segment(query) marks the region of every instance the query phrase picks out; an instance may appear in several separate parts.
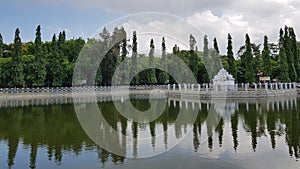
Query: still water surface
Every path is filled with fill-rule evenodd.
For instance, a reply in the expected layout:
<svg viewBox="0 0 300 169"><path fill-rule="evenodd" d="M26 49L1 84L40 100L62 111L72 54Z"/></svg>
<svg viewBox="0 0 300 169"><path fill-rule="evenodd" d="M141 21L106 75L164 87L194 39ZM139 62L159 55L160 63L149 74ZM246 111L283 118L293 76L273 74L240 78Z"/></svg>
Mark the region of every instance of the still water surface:
<svg viewBox="0 0 300 169"><path fill-rule="evenodd" d="M137 169L144 168L148 169L181 168L189 169L216 168L230 168L287 169L296 169L300 168L299 158L300 152L300 99L294 98L287 98L280 101L272 100L227 100L225 112L219 112L220 122L210 137L203 129L207 127L205 122L208 114L208 108L215 108L218 113L217 104L202 103L194 105L194 103L179 103L179 101L170 101L165 110L154 122L139 124L125 118L116 110L113 102L102 102L98 104L103 115L110 125L124 134L130 134L138 140L140 135L148 135L151 139L150 145L154 149L166 149L173 138L172 133L178 139L185 137L178 145L163 154L149 158L138 159L140 147L136 145L130 146L123 140L118 141L120 147L122 147L125 153L133 153L134 158L127 158L115 155L96 145L87 135L82 128L77 118L73 104L67 104L0 108L0 168L40 168L44 169L59 168L65 169L94 168L120 168ZM195 123L188 125L192 128L188 131L186 125L172 127L171 136L162 131L170 130L169 126L173 125L180 109L186 109L185 113L196 109L198 113ZM131 100L137 109L143 110L150 106L147 100ZM207 140L201 139L204 135ZM163 137L158 137L161 133Z"/></svg>

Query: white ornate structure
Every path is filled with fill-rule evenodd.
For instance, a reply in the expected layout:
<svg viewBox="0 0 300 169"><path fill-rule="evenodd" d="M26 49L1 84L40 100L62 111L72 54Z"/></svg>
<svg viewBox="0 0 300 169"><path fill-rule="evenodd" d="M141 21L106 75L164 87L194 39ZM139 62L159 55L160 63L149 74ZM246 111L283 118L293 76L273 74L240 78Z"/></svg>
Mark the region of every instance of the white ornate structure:
<svg viewBox="0 0 300 169"><path fill-rule="evenodd" d="M226 91L235 90L235 82L234 82L235 80L232 75L227 72L223 67L217 74L217 75L214 76L213 81L214 91Z"/></svg>

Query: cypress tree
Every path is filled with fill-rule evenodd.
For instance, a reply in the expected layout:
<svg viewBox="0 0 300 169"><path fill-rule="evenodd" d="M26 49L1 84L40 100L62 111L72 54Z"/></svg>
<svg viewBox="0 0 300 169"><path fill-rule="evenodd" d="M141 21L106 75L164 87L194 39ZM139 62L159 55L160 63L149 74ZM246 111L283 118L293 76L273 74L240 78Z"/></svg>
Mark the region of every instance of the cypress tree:
<svg viewBox="0 0 300 169"><path fill-rule="evenodd" d="M214 38L213 41L214 50L219 54L220 53L219 50L218 43L216 38Z"/></svg>
<svg viewBox="0 0 300 169"><path fill-rule="evenodd" d="M296 36L294 32L294 29L292 27L290 28L289 29L290 43L291 51L293 55L294 59L294 65L297 76L296 82L300 80L300 62L299 55L297 47L297 43Z"/></svg>
<svg viewBox="0 0 300 169"><path fill-rule="evenodd" d="M211 62L208 60L210 60L209 56L208 41L208 37L206 34L204 37L203 57L204 69L206 70L200 72L203 72L202 77L202 82L206 83L209 82L210 82L210 75L208 73L208 69L211 69Z"/></svg>
<svg viewBox="0 0 300 169"><path fill-rule="evenodd" d="M197 42L192 34L190 36L190 42L189 40L190 46L190 59L189 66L191 70L194 74L195 79L196 78L198 74L198 58L197 54L195 50L195 47Z"/></svg>
<svg viewBox="0 0 300 169"><path fill-rule="evenodd" d="M167 57L166 59L166 48L165 39L163 36L162 41L162 49L161 47L162 51L161 66L162 67L165 69L167 68L166 61ZM160 84L164 84L168 83L169 79L168 74L164 71L160 71L159 74L158 83Z"/></svg>
<svg viewBox="0 0 300 169"><path fill-rule="evenodd" d="M131 83L136 85L139 84L139 74L137 74L137 38L136 31L134 31L133 34L132 52L132 58L131 56L132 64L131 71L131 75L134 75L134 78L133 78Z"/></svg>
<svg viewBox="0 0 300 169"><path fill-rule="evenodd" d="M103 59L100 64L100 70L98 69L96 77L100 79L100 76L101 78L101 85L109 85L108 82L109 84L108 80L110 80L108 76L109 76L108 71L107 65L109 65L109 55L110 49L109 44L111 35L110 34L108 30L104 27L102 32L100 34L100 39L101 37L100 44L101 48L100 57L103 57ZM98 59L97 57L93 57L93 59ZM101 76L100 75L101 73Z"/></svg>
<svg viewBox="0 0 300 169"><path fill-rule="evenodd" d="M0 32L0 58L4 57L3 56L3 38Z"/></svg>
<svg viewBox="0 0 300 169"><path fill-rule="evenodd" d="M271 64L270 51L269 47L268 38L267 36L264 36L264 47L262 52L263 66L264 76L271 76Z"/></svg>
<svg viewBox="0 0 300 169"><path fill-rule="evenodd" d="M234 55L233 54L232 39L231 35L228 32L228 40L227 53L228 67L229 65L228 70L228 71L237 81L237 69L235 63Z"/></svg>
<svg viewBox="0 0 300 169"><path fill-rule="evenodd" d="M203 51L204 55L203 58L204 56L204 60L205 62L207 58L208 60L209 55L208 42L208 38L206 34L204 37L204 44Z"/></svg>
<svg viewBox="0 0 300 169"><path fill-rule="evenodd" d="M104 84L105 85L111 85L111 81L118 64L119 59L120 55L120 48L121 36L122 36L118 28L116 27L113 32L109 39L109 41L107 49L108 52L105 55L105 61L106 61L105 65L104 76L102 76Z"/></svg>
<svg viewBox="0 0 300 169"><path fill-rule="evenodd" d="M289 35L289 31L287 26L285 26L284 31L284 40L283 47L285 48L286 58L287 56L288 71L291 82L292 80L293 82L297 80L297 76L294 64L294 56L291 50L291 44Z"/></svg>
<svg viewBox="0 0 300 169"><path fill-rule="evenodd" d="M156 76L155 73L155 69L149 69L148 73L147 74L147 80L149 84L156 84L157 82ZM154 63L154 52L155 50L154 41L155 40L151 39L150 44L149 60L149 65L152 67Z"/></svg>
<svg viewBox="0 0 300 169"><path fill-rule="evenodd" d="M250 83L255 82L255 75L253 61L252 48L249 36L250 35L246 34L245 47L245 51L243 55L242 56L242 61L245 69L244 78L245 76L245 81L246 83Z"/></svg>
<svg viewBox="0 0 300 169"><path fill-rule="evenodd" d="M62 86L63 82L63 76L64 78L63 69L63 64L62 66L63 59L60 54L59 49L58 40L57 42L56 35L54 34L52 39L51 54L51 58L50 63L51 67L50 68L52 80L52 86Z"/></svg>
<svg viewBox="0 0 300 169"><path fill-rule="evenodd" d="M176 55L177 55L179 51L179 48L176 43L173 48L173 54Z"/></svg>
<svg viewBox="0 0 300 169"><path fill-rule="evenodd" d="M121 32L121 37L122 35L121 40L121 62L125 60L128 52L127 51L127 37L126 32L122 26L120 30Z"/></svg>
<svg viewBox="0 0 300 169"><path fill-rule="evenodd" d="M46 79L46 69L44 59L44 55L42 46L41 35L41 28L39 24L36 30L36 36L34 44L34 57L35 55L33 70L33 77L34 75L33 82L33 86L43 86Z"/></svg>
<svg viewBox="0 0 300 169"><path fill-rule="evenodd" d="M215 37L213 40L213 44L214 48L212 56L213 58L212 57L213 61L212 59L213 63L213 74L212 76L216 75L222 67L221 61L220 60L220 56L219 58L220 54L217 40Z"/></svg>
<svg viewBox="0 0 300 169"><path fill-rule="evenodd" d="M128 84L128 74L126 73L130 72L128 70L128 66L126 60L125 61L128 52L127 49L127 37L126 32L122 26L120 30L121 32L122 37L121 46L121 62L126 62L124 63L123 64L122 70L123 70L121 77L121 84Z"/></svg>
<svg viewBox="0 0 300 169"><path fill-rule="evenodd" d="M11 87L22 87L24 84L23 66L22 59L22 44L20 36L20 30L17 28L15 32L14 45L12 53L11 67L10 74L11 79L8 85Z"/></svg>
<svg viewBox="0 0 300 169"><path fill-rule="evenodd" d="M66 35L65 31L61 32L60 31L58 38L57 43L58 47L58 50L60 57L65 57L64 54L64 45L66 41Z"/></svg>
<svg viewBox="0 0 300 169"><path fill-rule="evenodd" d="M292 80L290 80L288 71L289 69L288 70L287 58L286 54L285 49L283 46L280 50L279 55L279 59L280 75L279 73L281 82L289 82Z"/></svg>
<svg viewBox="0 0 300 169"><path fill-rule="evenodd" d="M282 29L280 29L279 46L280 49L279 54L279 60L280 74L279 74L281 82L289 82L291 81L289 77L289 70L288 66L286 53L285 48L284 39L283 34L284 34Z"/></svg>

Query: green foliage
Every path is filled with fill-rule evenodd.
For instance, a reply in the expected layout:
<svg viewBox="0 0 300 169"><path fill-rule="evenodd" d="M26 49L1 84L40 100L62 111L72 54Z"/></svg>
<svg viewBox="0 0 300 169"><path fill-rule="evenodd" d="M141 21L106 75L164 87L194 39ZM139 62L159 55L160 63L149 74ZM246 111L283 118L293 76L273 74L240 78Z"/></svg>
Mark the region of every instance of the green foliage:
<svg viewBox="0 0 300 169"><path fill-rule="evenodd" d="M211 53L212 61L212 76L210 77L214 77L220 70L223 67L220 59L220 57L218 45L217 39L215 37L213 40L213 44L214 48Z"/></svg>
<svg viewBox="0 0 300 169"><path fill-rule="evenodd" d="M279 74L281 82L288 82L292 81L290 80L288 71L289 71L287 62L287 58L286 54L285 49L284 47L281 47L279 55L280 74Z"/></svg>
<svg viewBox="0 0 300 169"><path fill-rule="evenodd" d="M18 28L17 28L15 32L14 45L12 53L12 59L10 63L10 75L9 73L10 79L8 83L8 86L13 87L23 87L25 82L24 79L23 69L22 52L22 44L20 36L20 32Z"/></svg>
<svg viewBox="0 0 300 169"><path fill-rule="evenodd" d="M300 65L299 52L298 52L296 36L294 32L294 29L291 27L289 27L289 34L290 44L290 48L292 55L291 57L295 58L294 59L294 66L296 73L297 79L294 81L299 81L300 79Z"/></svg>
<svg viewBox="0 0 300 169"><path fill-rule="evenodd" d="M177 53L176 55L172 54L168 54L167 56L167 60L166 60L168 64L168 71L174 73L172 74L176 74L177 78L183 80L183 82L188 83L187 77L190 77L190 75L188 72L188 68L187 70L183 70L182 67L178 66L178 65L182 64L175 60L173 57L177 57L181 59L186 65L189 65L190 63L190 51L188 50L183 50L181 51L177 51ZM171 75L169 80L171 84L173 84L177 83L173 77ZM196 79L197 79L197 77L193 77ZM160 62L162 61L160 60L159 60Z"/></svg>
<svg viewBox="0 0 300 169"><path fill-rule="evenodd" d="M104 57L101 63L102 85L112 85L111 81L114 74L114 72L117 67L119 63L120 45L123 39L126 38L121 30L117 28L115 28L111 36L110 33L104 28L103 32L99 35L102 37L102 41L100 41L100 45L101 45L104 52L100 52L100 55L103 55Z"/></svg>
<svg viewBox="0 0 300 169"><path fill-rule="evenodd" d="M120 78L121 83L124 84L129 84L128 73L128 67L127 63L128 64L126 60L126 57L128 53L127 46L127 36L126 32L123 27L120 28L121 42L121 63L124 62L121 66L122 73L119 78Z"/></svg>
<svg viewBox="0 0 300 169"><path fill-rule="evenodd" d="M3 45L4 47L3 42L3 38L0 32L0 58L4 57L3 56Z"/></svg>
<svg viewBox="0 0 300 169"><path fill-rule="evenodd" d="M198 74L198 61L199 59L197 54L195 50L195 46L197 42L196 41L193 35L190 35L190 56L189 67L194 74L194 77L197 78Z"/></svg>
<svg viewBox="0 0 300 169"><path fill-rule="evenodd" d="M33 78L32 80L32 84L28 87L35 86L44 86L46 78L46 73L47 75L44 54L42 46L41 35L41 29L40 25L39 25L36 30L36 36L34 44L34 59L32 67L33 68L32 73Z"/></svg>
<svg viewBox="0 0 300 169"><path fill-rule="evenodd" d="M252 48L250 41L249 35L247 34L246 33L245 48L245 52L242 54L241 59L241 65L244 69L242 71L244 78L243 82L248 83L252 83L256 81L255 79L254 64L253 66L254 61L253 57Z"/></svg>
<svg viewBox="0 0 300 169"><path fill-rule="evenodd" d="M264 76L271 76L271 68L272 70L271 63L271 59L269 46L268 37L266 36L264 36L264 47L262 52L262 56L263 64L262 68L264 72Z"/></svg>
<svg viewBox="0 0 300 169"><path fill-rule="evenodd" d="M227 56L220 56L217 38L213 39L213 50L208 47L208 38L205 34L204 41L203 52L197 51L196 41L192 34L189 38L190 50L179 50L179 46L175 45L172 54L167 54L166 49L165 38L162 39L161 50L162 50L161 57L154 58L154 53L155 49L153 40L150 41L150 46L149 57L144 57L147 55L137 53L137 36L135 31L132 40L132 44L128 44L127 36L123 27L117 28L111 33L105 28L100 34L100 40L94 39L88 39L87 43L81 38L66 40L66 35L65 31L60 32L58 38L54 36L51 42L42 42L41 37L41 28L39 25L36 30L36 36L34 42L21 43L19 28L15 34L14 43L10 44L4 44L0 33L0 87L6 87L72 86L73 70L76 62L81 62L80 70L76 84L81 84L84 80L89 85L96 83L96 85L112 85L111 81L117 67L123 63L119 68L121 73L116 74L116 79L122 84L129 84L128 75L135 75L130 84L158 84L176 83L173 77L169 77L169 74L164 71L151 69L138 73L136 72L141 68L148 65L155 65L159 64L166 70L174 72L179 72L184 77L189 75L187 70L182 71L172 60L175 55L184 61L189 67L200 84L210 82L213 77L223 65L226 70L235 77L236 81L241 82L251 83L256 81L255 74L260 71L264 71L264 75L279 79L283 82L300 81L300 46L297 42L295 33L293 28L287 26L280 30L279 45L273 43L269 43L266 35L264 38L263 49L260 53L260 45L252 44L248 35L246 35L245 45L241 47L238 53L239 59L235 60L232 43L232 36L228 34ZM129 48L132 56L127 58ZM96 76L95 83L91 80ZM82 55L78 61L77 55ZM279 50L279 54L275 53Z"/></svg>
<svg viewBox="0 0 300 169"><path fill-rule="evenodd" d="M162 48L161 63L161 67L165 69L166 71L167 67L167 63L166 65L167 60L165 59L167 59L166 54L166 48L165 39L163 36L162 41ZM164 71L159 71L158 82L160 84L165 84L169 82L169 75Z"/></svg>
<svg viewBox="0 0 300 169"><path fill-rule="evenodd" d="M63 82L64 79L66 75L64 71L63 62L64 60L62 56L61 57L62 52L59 49L59 44L56 38L55 34L54 33L52 40L52 44L50 60L49 59L50 67L49 65L50 71L47 72L49 72L51 77L52 86L62 86Z"/></svg>
<svg viewBox="0 0 300 169"><path fill-rule="evenodd" d="M137 54L138 56L137 51L137 38L136 31L134 31L133 34L132 52L131 60L132 58L131 73L130 71L132 78L133 76L135 77L131 80L131 84L138 85L139 83L139 74L137 72Z"/></svg>
<svg viewBox="0 0 300 169"><path fill-rule="evenodd" d="M157 83L157 79L155 73L155 69L149 69L147 72L146 77L147 75L147 83L150 84L155 84ZM154 64L154 52L155 50L154 41L155 40L151 39L150 44L149 60L149 65L152 67Z"/></svg>
<svg viewBox="0 0 300 169"><path fill-rule="evenodd" d="M209 83L210 81L210 79L206 68L204 64L205 63L201 61L199 62L198 63L198 68L199 66L198 73L198 82L201 83Z"/></svg>
<svg viewBox="0 0 300 169"><path fill-rule="evenodd" d="M198 76L202 77L202 81L205 82L209 82L212 77L211 78L212 74L211 73L212 63L209 56L208 40L208 36L206 34L204 37L203 57L202 60L204 65L203 65L205 69L206 70L200 70L199 74L200 73L202 73Z"/></svg>
<svg viewBox="0 0 300 169"><path fill-rule="evenodd" d="M199 78L198 81L208 82L211 82L213 78L219 71L222 67L221 59L220 57L218 45L216 38L214 38L213 43L213 49L209 49L208 46L208 38L206 34L204 37L204 44L203 51L202 63L205 69L200 71L201 75L198 75L198 78L201 77L202 77L201 81ZM202 69L202 64L201 67Z"/></svg>
<svg viewBox="0 0 300 169"><path fill-rule="evenodd" d="M35 79L36 76L34 71L35 69L35 56L33 55L23 55L22 57L24 64L25 65L27 65L24 68L24 72L25 86L28 87L32 87L34 83Z"/></svg>
<svg viewBox="0 0 300 169"><path fill-rule="evenodd" d="M287 56L288 72L290 80L294 82L295 81L297 80L297 74L295 69L294 60L294 56L291 49L291 45L289 33L289 28L286 26L285 25L284 32L283 47L285 48L286 58Z"/></svg>
<svg viewBox="0 0 300 169"><path fill-rule="evenodd" d="M9 84L10 78L10 72L11 58L0 58L0 87L7 87L8 82Z"/></svg>
<svg viewBox="0 0 300 169"><path fill-rule="evenodd" d="M99 50L101 50L101 47L99 41L95 39L88 39L87 43L84 46L81 51L77 60L77 64L78 62L77 68L74 73L74 83L77 85L82 85L82 82L85 81L87 82L87 85L93 84L93 81L91 80L92 76L96 76L95 82L97 85L101 85L102 77L101 71L100 67L98 70L99 62L100 61L97 62L99 55Z"/></svg>
<svg viewBox="0 0 300 169"><path fill-rule="evenodd" d="M237 70L235 61L233 53L232 38L230 34L228 34L228 38L227 53L227 59L228 67L227 71L237 80Z"/></svg>

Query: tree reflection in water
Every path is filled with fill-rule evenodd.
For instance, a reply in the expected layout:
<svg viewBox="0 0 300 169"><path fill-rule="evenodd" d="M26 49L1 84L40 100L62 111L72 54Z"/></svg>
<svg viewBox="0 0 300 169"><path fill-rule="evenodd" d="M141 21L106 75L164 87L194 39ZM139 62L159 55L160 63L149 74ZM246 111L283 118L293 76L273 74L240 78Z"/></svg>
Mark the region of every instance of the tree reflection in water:
<svg viewBox="0 0 300 169"><path fill-rule="evenodd" d="M215 127L212 136L208 136L207 146L211 152L214 148L213 144L218 144L220 148L224 143L224 134L228 134L232 136L232 142L233 148L236 152L239 148L239 133L244 132L251 136L253 152L257 150L258 138L268 136L270 141L270 146L276 150L276 137L284 137L291 157L298 159L300 152L300 122L299 101L294 98L288 98L287 101L270 100L249 101L227 100L225 107L225 112L221 112L218 108L218 103L197 102L196 106L191 103L184 104L171 100L169 105L159 118L147 124L143 124L132 122L121 115L114 107L113 102L104 102L98 103L100 109L108 123L116 130L127 136L129 131L134 138L139 138L140 131L148 131L151 138L151 144L153 149L157 148L157 144L162 144L166 150L171 137L167 134L168 126L173 125L178 115L179 109L186 109L184 113L188 113L190 108L198 108L199 110L196 121L192 126L192 137L194 151L198 152L201 145L201 136L210 132L202 133L203 129L207 127L205 123L208 112L208 107L213 108L221 119L219 125ZM15 164L16 155L21 144L29 148L29 156L30 158L28 166L31 168L36 168L37 156L45 154L39 154L38 149L46 148L49 161L54 161L58 166L63 160L63 152L72 153L78 155L84 151L91 150L98 152L98 157L103 165L109 161L118 164L124 163L125 157L115 155L95 145L84 132L79 123L72 104L62 104L60 105L19 107L11 108L0 108L0 141L6 143L8 147L7 162L8 168L12 168ZM174 135L179 138L186 132L187 126L183 124L174 127ZM116 140L122 151L126 154L128 144L127 140L121 138ZM149 106L147 101L143 100L135 100L134 103L139 110ZM138 158L138 149L137 142L133 142L133 156ZM225 131L225 124L231 126L231 131ZM157 134L163 134L163 140L157 140ZM205 104L210 104L210 106L205 106Z"/></svg>

